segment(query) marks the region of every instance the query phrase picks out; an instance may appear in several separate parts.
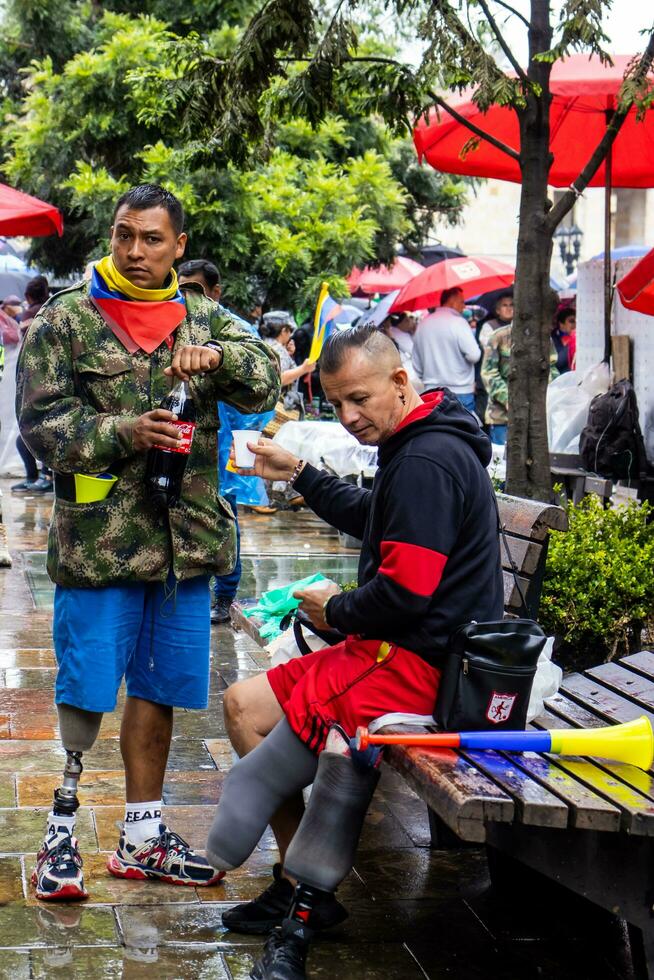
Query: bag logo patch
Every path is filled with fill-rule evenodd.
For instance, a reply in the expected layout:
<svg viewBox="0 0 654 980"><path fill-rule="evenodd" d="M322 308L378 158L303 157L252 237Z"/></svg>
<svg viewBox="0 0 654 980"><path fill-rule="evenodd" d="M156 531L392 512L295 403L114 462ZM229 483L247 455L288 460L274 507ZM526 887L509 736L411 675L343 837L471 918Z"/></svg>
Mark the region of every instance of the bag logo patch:
<svg viewBox="0 0 654 980"><path fill-rule="evenodd" d="M510 694L493 692L487 708L486 715L487 719L491 722L497 724L508 721L518 694Z"/></svg>

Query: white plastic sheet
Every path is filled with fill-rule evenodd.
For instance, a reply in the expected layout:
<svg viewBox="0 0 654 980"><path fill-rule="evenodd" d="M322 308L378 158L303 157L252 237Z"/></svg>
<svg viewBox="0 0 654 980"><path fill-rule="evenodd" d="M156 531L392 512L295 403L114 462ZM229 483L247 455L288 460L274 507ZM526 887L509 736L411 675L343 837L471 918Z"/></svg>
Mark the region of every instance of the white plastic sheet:
<svg viewBox="0 0 654 980"><path fill-rule="evenodd" d="M377 465L377 447L363 446L338 423L323 421L291 421L284 424L274 437L274 442L295 455L311 463L319 469L327 468L339 476L344 476L363 473L366 477L374 475Z"/></svg>
<svg viewBox="0 0 654 980"><path fill-rule="evenodd" d="M561 375L548 386L547 395L547 418L549 447L551 453L574 454L578 453L581 432L586 425L590 403L595 395L608 391L610 383L610 374L608 365L601 363L592 367L581 377L578 372L568 372Z"/></svg>

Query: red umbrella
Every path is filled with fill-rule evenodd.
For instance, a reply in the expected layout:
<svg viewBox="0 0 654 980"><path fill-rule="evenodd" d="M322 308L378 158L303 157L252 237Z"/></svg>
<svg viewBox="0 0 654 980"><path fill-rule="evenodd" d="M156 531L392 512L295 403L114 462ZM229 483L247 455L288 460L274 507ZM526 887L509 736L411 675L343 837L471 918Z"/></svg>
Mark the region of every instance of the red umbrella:
<svg viewBox="0 0 654 980"><path fill-rule="evenodd" d="M4 184L0 184L0 234L9 237L21 236L38 237L50 235L56 232L60 237L63 233L63 218L61 212L53 206Z"/></svg>
<svg viewBox="0 0 654 980"><path fill-rule="evenodd" d="M566 188L578 176L592 149L600 140L606 128L608 113L616 108L618 94L626 68L633 56L626 55L614 56L614 66L602 65L598 58L579 54L554 63L551 74L550 147L554 157L549 177L550 185ZM519 163L484 140L462 158L462 150L472 134L444 110L431 110L428 118L422 117L414 130L414 141L419 156L441 171L521 182ZM643 120L637 123L635 107L628 115L613 146L611 182L614 187L650 187L654 185L654 111L648 109ZM517 115L511 108L492 106L485 115L471 100L469 92L450 103L457 112L517 151L520 145ZM606 186L606 165L602 164L590 182L590 186Z"/></svg>
<svg viewBox="0 0 654 980"><path fill-rule="evenodd" d="M652 249L615 285L624 306L635 311L654 316L654 249Z"/></svg>
<svg viewBox="0 0 654 980"><path fill-rule="evenodd" d="M437 304L444 289L459 287L463 292L464 299L469 299L487 291L511 285L514 281L515 271L510 265L494 259L469 256L458 258L448 259L427 268L403 287L392 306L389 312L407 311L423 309Z"/></svg>
<svg viewBox="0 0 654 980"><path fill-rule="evenodd" d="M424 267L415 261L403 256L398 256L391 267L381 266L376 268L366 267L362 270L353 269L347 281L352 292L358 291L371 295L377 293L385 294L401 288L408 282L423 271Z"/></svg>

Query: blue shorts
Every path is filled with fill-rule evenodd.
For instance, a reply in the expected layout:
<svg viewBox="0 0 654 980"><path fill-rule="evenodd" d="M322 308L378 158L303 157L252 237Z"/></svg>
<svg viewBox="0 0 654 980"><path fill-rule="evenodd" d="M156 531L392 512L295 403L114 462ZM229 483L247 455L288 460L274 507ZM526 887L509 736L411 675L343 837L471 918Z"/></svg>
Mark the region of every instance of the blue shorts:
<svg viewBox="0 0 654 980"><path fill-rule="evenodd" d="M203 709L208 703L210 632L210 596L208 576L202 575L182 582L154 583L138 583L97 588L69 588L57 586L55 592L53 635L58 668L54 701L96 712L113 711L123 676L128 695L168 706Z"/></svg>

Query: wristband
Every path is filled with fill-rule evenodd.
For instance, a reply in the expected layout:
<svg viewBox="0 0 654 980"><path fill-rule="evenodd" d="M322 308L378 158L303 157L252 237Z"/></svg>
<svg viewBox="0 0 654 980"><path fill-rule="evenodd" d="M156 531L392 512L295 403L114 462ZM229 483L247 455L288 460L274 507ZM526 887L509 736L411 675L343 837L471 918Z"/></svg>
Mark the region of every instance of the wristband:
<svg viewBox="0 0 654 980"><path fill-rule="evenodd" d="M293 486L304 466L305 461L303 459L299 459L288 482L292 486Z"/></svg>
<svg viewBox="0 0 654 980"><path fill-rule="evenodd" d="M222 365L224 357L224 350L222 345L219 341L210 340L204 344L204 346L217 352L220 356L220 360L218 366L212 370L217 370Z"/></svg>

